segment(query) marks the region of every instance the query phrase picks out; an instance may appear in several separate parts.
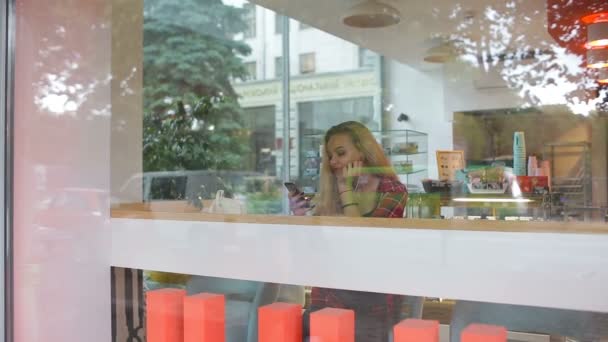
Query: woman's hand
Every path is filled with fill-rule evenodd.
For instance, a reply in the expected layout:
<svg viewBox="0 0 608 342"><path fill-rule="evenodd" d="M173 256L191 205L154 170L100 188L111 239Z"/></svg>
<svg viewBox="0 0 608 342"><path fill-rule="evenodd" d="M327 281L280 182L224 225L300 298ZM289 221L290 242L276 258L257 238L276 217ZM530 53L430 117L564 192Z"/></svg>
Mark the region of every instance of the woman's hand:
<svg viewBox="0 0 608 342"><path fill-rule="evenodd" d="M341 192L353 190L354 186L354 180L362 174L362 170L363 162L361 161L356 161L349 164L343 168L341 172L338 172L336 177L337 179L338 191Z"/></svg>
<svg viewBox="0 0 608 342"><path fill-rule="evenodd" d="M300 192L301 193L295 194L290 192L289 194L288 192L289 206L294 215L299 216L304 216L309 209L310 211L310 201L305 198L304 194Z"/></svg>

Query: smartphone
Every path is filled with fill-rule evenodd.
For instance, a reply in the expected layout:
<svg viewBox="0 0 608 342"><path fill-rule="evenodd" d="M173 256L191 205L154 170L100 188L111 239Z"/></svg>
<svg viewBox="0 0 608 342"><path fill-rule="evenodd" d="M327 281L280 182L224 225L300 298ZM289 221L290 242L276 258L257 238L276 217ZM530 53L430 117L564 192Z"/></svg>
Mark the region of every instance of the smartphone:
<svg viewBox="0 0 608 342"><path fill-rule="evenodd" d="M302 193L303 194L301 190L299 189L295 183L291 182L285 182L284 184L289 193L294 194L294 195Z"/></svg>
<svg viewBox="0 0 608 342"><path fill-rule="evenodd" d="M311 196L307 195L302 191L298 188L296 184L292 182L285 182L284 185L292 196L298 196L302 199L298 199L298 201L302 200L306 201L305 208L311 208L315 206L311 206L310 202L312 198Z"/></svg>

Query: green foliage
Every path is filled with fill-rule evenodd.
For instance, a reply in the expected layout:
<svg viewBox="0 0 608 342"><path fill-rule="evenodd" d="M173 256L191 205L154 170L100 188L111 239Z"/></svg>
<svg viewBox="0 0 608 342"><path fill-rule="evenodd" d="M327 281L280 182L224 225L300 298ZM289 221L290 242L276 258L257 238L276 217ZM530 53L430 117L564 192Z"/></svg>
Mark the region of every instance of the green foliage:
<svg viewBox="0 0 608 342"><path fill-rule="evenodd" d="M246 44L233 40L234 34L244 31L243 10L235 7L224 5L221 0L145 0L144 5L144 125L143 137L144 171L203 170L234 170L242 167L248 148L242 117L243 112L237 101L237 96L231 84L231 80L245 77L246 73L241 57L250 53L250 49Z"/></svg>
<svg viewBox="0 0 608 342"><path fill-rule="evenodd" d="M148 115L144 117L144 158L146 171L189 170L235 170L242 166L242 158L248 151L247 136L241 125L241 121L234 109L234 105L224 98L216 97L212 98L204 97L189 111L181 100L176 103L176 110L162 117Z"/></svg>
<svg viewBox="0 0 608 342"><path fill-rule="evenodd" d="M255 193L247 195L247 213L252 214L280 214L282 211L281 195L278 191L273 193Z"/></svg>
<svg viewBox="0 0 608 342"><path fill-rule="evenodd" d="M281 183L277 181L272 181L268 179L252 178L245 183L245 191L247 194L247 212L250 214L280 214L282 211L282 205L281 200L283 195Z"/></svg>

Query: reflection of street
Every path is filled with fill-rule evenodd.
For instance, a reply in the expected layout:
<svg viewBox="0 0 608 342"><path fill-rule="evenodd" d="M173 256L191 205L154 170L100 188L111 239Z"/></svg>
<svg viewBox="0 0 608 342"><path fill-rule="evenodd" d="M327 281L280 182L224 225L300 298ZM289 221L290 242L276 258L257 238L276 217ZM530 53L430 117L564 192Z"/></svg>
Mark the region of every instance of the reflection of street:
<svg viewBox="0 0 608 342"><path fill-rule="evenodd" d="M175 171L147 172L134 175L124 183L119 192L113 195L112 200L113 204L119 204L129 202L128 197L135 189L143 187L143 201L151 203L162 201L166 202L173 201L184 201L194 208L209 205L219 191L224 191L225 197L238 199L245 202L249 214L277 214L282 212L281 202L282 194L282 183L278 177L268 175L264 172L246 171L227 171L197 170L195 171Z"/></svg>
<svg viewBox="0 0 608 342"><path fill-rule="evenodd" d="M109 216L108 212L109 204L107 193L98 189L76 188L68 188L57 191L55 195L42 201L40 207L36 213L33 221L36 231L33 237L34 248L30 249L32 260L38 261L71 256L75 261L82 262L90 258L90 253L83 241L93 242L90 230L105 226L108 222Z"/></svg>
<svg viewBox="0 0 608 342"><path fill-rule="evenodd" d="M17 260L22 260L15 265L16 283L20 290L16 292L15 302L20 304L16 310L18 317L27 317L27 328L23 327L20 340L29 341L50 340L57 336L62 336L64 327L78 320L83 311L82 304L91 302L90 284L76 280L74 273L98 283L106 276L95 265L101 260L107 260L103 256L109 251L99 248L91 249L91 246L106 246L109 241L109 230L104 229L109 222L109 204L107 192L93 188L59 188L51 192L42 187L37 194L51 193L48 197L37 200L32 206L30 224L25 226L29 229L27 233L21 232L28 240L21 239ZM59 297L64 298L61 308L47 304L50 298ZM69 298L62 295L69 292Z"/></svg>

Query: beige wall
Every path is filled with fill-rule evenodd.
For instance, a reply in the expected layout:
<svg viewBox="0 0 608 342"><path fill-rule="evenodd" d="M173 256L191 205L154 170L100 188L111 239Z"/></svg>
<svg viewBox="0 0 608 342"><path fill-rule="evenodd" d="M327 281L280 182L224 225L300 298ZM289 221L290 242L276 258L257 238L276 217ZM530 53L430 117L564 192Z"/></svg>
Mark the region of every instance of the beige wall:
<svg viewBox="0 0 608 342"><path fill-rule="evenodd" d="M112 71L111 94L112 111L111 154L111 192L114 202L133 202L142 200L142 191L141 178L131 182L125 190L121 191L121 187L133 176L142 172L143 158L142 148L143 102L143 0L112 0L112 50L111 55Z"/></svg>

